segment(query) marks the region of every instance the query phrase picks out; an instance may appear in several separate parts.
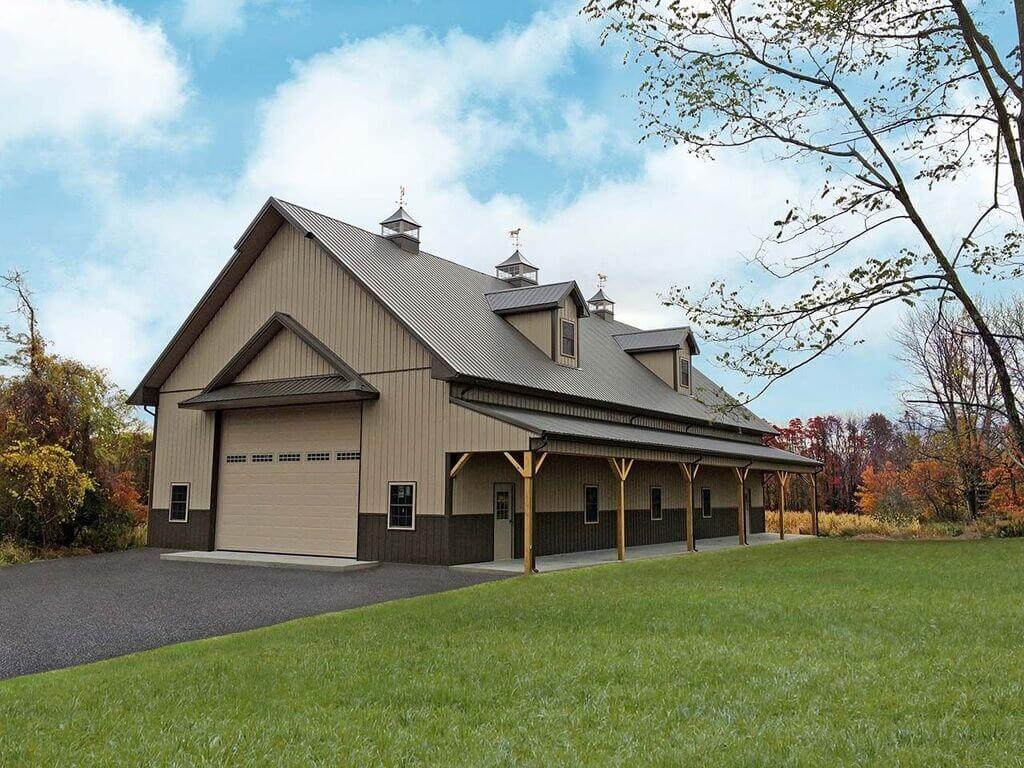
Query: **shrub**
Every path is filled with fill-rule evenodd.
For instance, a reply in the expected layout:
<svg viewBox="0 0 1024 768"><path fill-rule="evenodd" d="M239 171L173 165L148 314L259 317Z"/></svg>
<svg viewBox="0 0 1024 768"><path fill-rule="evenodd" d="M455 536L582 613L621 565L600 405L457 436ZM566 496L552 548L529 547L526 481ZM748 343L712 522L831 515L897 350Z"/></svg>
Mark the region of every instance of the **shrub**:
<svg viewBox="0 0 1024 768"><path fill-rule="evenodd" d="M135 546L135 529L139 525L133 506L123 504L119 498L102 490L89 490L74 521L76 532L74 538L75 545L96 552L123 550Z"/></svg>
<svg viewBox="0 0 1024 768"><path fill-rule="evenodd" d="M39 445L33 440L15 441L0 453L0 490L5 518L4 527L12 531L23 541L44 546L58 546L68 543L62 536L67 524L83 501L86 492L94 488L91 480L76 465L69 451L57 445Z"/></svg>
<svg viewBox="0 0 1024 768"><path fill-rule="evenodd" d="M819 534L831 537L869 535L892 537L917 536L921 527L915 520L903 525L897 525L870 515L822 512L819 516ZM786 533L811 535L812 531L811 513L807 512L785 512L784 529ZM766 532L778 533L778 512L765 511Z"/></svg>

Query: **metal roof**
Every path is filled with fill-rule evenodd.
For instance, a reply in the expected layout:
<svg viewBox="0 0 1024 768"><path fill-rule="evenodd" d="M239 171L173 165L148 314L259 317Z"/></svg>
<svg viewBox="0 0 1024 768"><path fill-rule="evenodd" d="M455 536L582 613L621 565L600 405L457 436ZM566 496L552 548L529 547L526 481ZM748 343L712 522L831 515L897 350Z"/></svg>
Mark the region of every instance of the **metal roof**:
<svg viewBox="0 0 1024 768"><path fill-rule="evenodd" d="M589 299L587 303L605 302L615 304L611 299L607 297L603 290L599 288L596 294Z"/></svg>
<svg viewBox="0 0 1024 768"><path fill-rule="evenodd" d="M487 304L493 312L502 315L549 309L558 306L567 296L572 295L581 312L590 313L574 280L560 283L506 289L485 294Z"/></svg>
<svg viewBox="0 0 1024 768"><path fill-rule="evenodd" d="M742 406L697 370L693 370L691 395L679 393L622 350L613 336L640 330L621 322L590 316L579 321L579 368L558 365L489 307L484 295L508 288L500 279L421 251L412 255L386 239L298 205L274 199L281 213L324 246L458 376L519 387L535 391L659 413L680 418L774 433L774 427Z"/></svg>
<svg viewBox="0 0 1024 768"><path fill-rule="evenodd" d="M496 266L496 269L517 265L522 265L536 271L538 268L526 260L518 248L514 253Z"/></svg>
<svg viewBox="0 0 1024 768"><path fill-rule="evenodd" d="M811 468L819 466L820 462L781 449L750 443L587 419L551 413L488 405L455 400L458 404L547 438L575 441L609 443L694 454L701 454L794 465Z"/></svg>
<svg viewBox="0 0 1024 768"><path fill-rule="evenodd" d="M269 381L236 383L207 391L179 403L180 408L204 410L217 410L261 406L377 399L379 392L371 386L368 391L363 380L353 380L343 376L316 376Z"/></svg>
<svg viewBox="0 0 1024 768"><path fill-rule="evenodd" d="M419 223L414 220L403 207L399 207L392 215L380 222L382 225L404 221L416 227L420 227Z"/></svg>
<svg viewBox="0 0 1024 768"><path fill-rule="evenodd" d="M624 352L631 352L652 351L670 349L680 349L685 343L690 345L692 354L699 354L699 350L689 327L679 327L681 328L658 329L647 331L640 331L616 334L614 338Z"/></svg>
<svg viewBox="0 0 1024 768"><path fill-rule="evenodd" d="M593 316L583 317L578 324L579 368L558 365L489 307L485 294L507 290L505 281L422 251L412 254L386 238L294 204L270 198L239 240L234 255L134 391L129 402L153 405L158 390L284 220L314 239L394 315L450 372L450 377L535 392L542 395L587 401L609 407L648 412L680 419L774 433L772 425L748 411L696 369L692 371L691 395L678 392L623 351L613 336L640 330L620 322Z"/></svg>

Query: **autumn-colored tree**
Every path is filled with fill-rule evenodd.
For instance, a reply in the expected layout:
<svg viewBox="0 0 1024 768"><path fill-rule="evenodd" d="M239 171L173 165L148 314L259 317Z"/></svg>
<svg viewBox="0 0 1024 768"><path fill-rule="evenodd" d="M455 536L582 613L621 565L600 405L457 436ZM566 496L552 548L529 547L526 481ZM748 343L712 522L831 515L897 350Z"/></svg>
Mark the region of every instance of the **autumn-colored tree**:
<svg viewBox="0 0 1024 768"><path fill-rule="evenodd" d="M77 467L69 451L57 445L40 445L32 441L17 441L0 452L0 492L2 499L0 524L23 539L34 540L38 539L43 546L53 543L59 536L61 526L72 518L82 503L87 491L92 490L93 485L88 476Z"/></svg>
<svg viewBox="0 0 1024 768"><path fill-rule="evenodd" d="M104 370L50 353L40 331L39 318L23 275L11 272L0 280L16 297L16 313L20 315L24 328L0 325L0 336L10 347L0 362L12 374L0 376L0 446L7 469L0 476L0 535L14 535L33 544L60 546L76 543L85 534L94 549L122 546L129 528L144 518L141 495L147 479L150 435L126 401L125 393L112 383ZM74 478L85 478L85 489L61 502L60 483L69 491L76 487ZM47 500L40 496L47 482L53 493Z"/></svg>
<svg viewBox="0 0 1024 768"><path fill-rule="evenodd" d="M889 465L876 472L870 465L864 471L856 496L857 509L863 514L871 515L891 524L904 525L917 517L914 502L907 490L904 474Z"/></svg>
<svg viewBox="0 0 1024 768"><path fill-rule="evenodd" d="M911 462L909 468L900 473L908 495L913 500L917 514L923 519L949 521L961 519L964 511L963 496L955 469L950 463L930 459Z"/></svg>

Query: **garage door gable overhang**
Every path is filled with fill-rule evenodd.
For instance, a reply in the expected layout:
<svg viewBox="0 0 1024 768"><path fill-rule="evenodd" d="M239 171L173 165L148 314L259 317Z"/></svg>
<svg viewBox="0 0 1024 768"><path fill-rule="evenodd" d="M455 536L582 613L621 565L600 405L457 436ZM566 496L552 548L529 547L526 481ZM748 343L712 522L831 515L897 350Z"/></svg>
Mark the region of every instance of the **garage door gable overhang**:
<svg viewBox="0 0 1024 768"><path fill-rule="evenodd" d="M180 403L179 408L206 410L218 410L253 407L366 400L379 398L379 391L313 334L287 313L275 312L214 377L201 393ZM258 381L239 382L235 380L267 345L281 332L291 332L333 369L333 374Z"/></svg>

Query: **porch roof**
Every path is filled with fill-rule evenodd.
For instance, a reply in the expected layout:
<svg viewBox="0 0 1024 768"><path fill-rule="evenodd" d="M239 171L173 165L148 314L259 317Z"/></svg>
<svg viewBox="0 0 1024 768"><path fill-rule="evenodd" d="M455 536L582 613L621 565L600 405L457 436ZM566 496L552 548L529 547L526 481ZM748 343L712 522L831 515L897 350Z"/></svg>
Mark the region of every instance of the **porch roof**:
<svg viewBox="0 0 1024 768"><path fill-rule="evenodd" d="M688 460L695 454L789 466L795 469L812 470L820 466L820 462L782 449L756 444L711 437L595 420L564 415L456 400L459 405L532 432L546 439L637 447L688 455Z"/></svg>
<svg viewBox="0 0 1024 768"><path fill-rule="evenodd" d="M235 383L209 390L179 403L179 408L203 410L221 410L241 408L365 400L379 398L379 392L360 378L355 380L339 375L328 375L266 381Z"/></svg>

